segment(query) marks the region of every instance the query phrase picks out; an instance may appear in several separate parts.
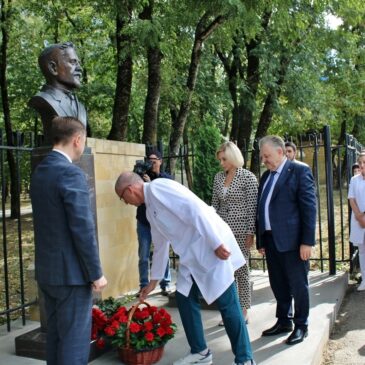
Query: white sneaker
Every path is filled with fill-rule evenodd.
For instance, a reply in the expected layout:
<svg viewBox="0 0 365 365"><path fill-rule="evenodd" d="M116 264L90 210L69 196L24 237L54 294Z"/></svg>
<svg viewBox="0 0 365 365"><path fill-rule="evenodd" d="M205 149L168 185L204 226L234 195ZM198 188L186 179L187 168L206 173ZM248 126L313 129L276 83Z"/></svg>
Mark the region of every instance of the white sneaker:
<svg viewBox="0 0 365 365"><path fill-rule="evenodd" d="M209 365L213 364L211 351L208 348L208 351L206 355L201 355L200 353L192 354L191 353L184 357L174 362L173 361L173 365L179 365L198 364L204 364Z"/></svg>
<svg viewBox="0 0 365 365"><path fill-rule="evenodd" d="M232 365L256 365L255 361L253 360L249 360L243 363L237 363L233 362Z"/></svg>
<svg viewBox="0 0 365 365"><path fill-rule="evenodd" d="M363 280L358 287L357 290L358 291L364 291L365 289L365 283Z"/></svg>

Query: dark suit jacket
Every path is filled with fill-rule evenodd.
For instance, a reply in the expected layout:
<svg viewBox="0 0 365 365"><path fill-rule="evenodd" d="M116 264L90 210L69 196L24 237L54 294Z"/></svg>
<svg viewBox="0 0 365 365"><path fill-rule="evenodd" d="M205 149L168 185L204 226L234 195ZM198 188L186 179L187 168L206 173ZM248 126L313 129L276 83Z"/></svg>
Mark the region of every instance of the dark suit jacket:
<svg viewBox="0 0 365 365"><path fill-rule="evenodd" d="M315 245L316 207L316 194L314 181L312 173L308 165L300 162L287 160L279 177L275 185L269 205L269 214L272 232L276 247L279 252L284 252L298 249L301 244ZM263 175L259 184L258 205L264 184L269 175L269 171L266 171ZM263 239L259 232L260 223L257 219L257 248L264 248Z"/></svg>
<svg viewBox="0 0 365 365"><path fill-rule="evenodd" d="M35 269L36 279L39 284L56 285L84 285L99 279L102 275L95 233L95 227L91 211L88 187L84 173L81 169L68 161L66 157L53 150L37 167L32 175L30 192L32 201L35 239Z"/></svg>

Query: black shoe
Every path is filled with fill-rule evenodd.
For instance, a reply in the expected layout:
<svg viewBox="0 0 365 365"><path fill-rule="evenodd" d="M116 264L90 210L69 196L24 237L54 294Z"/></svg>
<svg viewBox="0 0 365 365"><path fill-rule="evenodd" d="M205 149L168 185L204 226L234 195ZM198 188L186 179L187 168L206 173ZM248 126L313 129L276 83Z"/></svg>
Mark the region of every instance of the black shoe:
<svg viewBox="0 0 365 365"><path fill-rule="evenodd" d="M169 292L166 288L162 288L161 291L161 295L166 296L170 295L169 294Z"/></svg>
<svg viewBox="0 0 365 365"><path fill-rule="evenodd" d="M262 332L262 336L272 336L293 331L293 325L291 324L286 324L284 325L278 322L276 322L276 324L272 327Z"/></svg>
<svg viewBox="0 0 365 365"><path fill-rule="evenodd" d="M286 341L286 344L290 345L294 345L301 342L308 336L308 332L307 328L299 327L295 327L293 331Z"/></svg>

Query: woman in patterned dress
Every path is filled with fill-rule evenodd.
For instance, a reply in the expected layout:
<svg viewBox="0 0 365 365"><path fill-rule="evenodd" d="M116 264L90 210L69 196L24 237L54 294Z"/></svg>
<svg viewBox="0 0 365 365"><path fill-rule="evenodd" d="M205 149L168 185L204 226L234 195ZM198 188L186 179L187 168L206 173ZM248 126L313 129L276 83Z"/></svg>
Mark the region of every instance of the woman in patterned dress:
<svg viewBox="0 0 365 365"><path fill-rule="evenodd" d="M240 303L244 316L247 322L247 311L251 305L251 296L250 277L248 264L249 254L250 249L254 241L257 199L257 191L258 187L257 180L254 174L242 167L244 162L242 154L238 147L232 142L226 142L221 145L216 154L223 171L216 174L213 186L212 205L220 216L229 226L234 234L237 241L247 262L247 264L236 271L235 275ZM224 325L221 321L220 325Z"/></svg>

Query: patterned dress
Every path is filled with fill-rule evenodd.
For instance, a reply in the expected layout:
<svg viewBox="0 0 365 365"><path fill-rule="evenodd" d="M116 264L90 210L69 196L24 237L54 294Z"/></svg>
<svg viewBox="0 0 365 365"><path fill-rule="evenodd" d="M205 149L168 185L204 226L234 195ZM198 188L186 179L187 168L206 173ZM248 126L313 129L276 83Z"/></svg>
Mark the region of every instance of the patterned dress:
<svg viewBox="0 0 365 365"><path fill-rule="evenodd" d="M245 242L248 234L255 235L255 227L258 183L255 175L249 171L243 168L237 168L235 175L229 186L225 189L224 184L226 175L223 171L216 174L214 181L213 188L212 205L216 210L219 215L229 226L234 234L237 241L248 264L235 271L235 275L240 303L241 307L246 309L250 308L251 304L250 276L248 267L249 251L246 247Z"/></svg>

